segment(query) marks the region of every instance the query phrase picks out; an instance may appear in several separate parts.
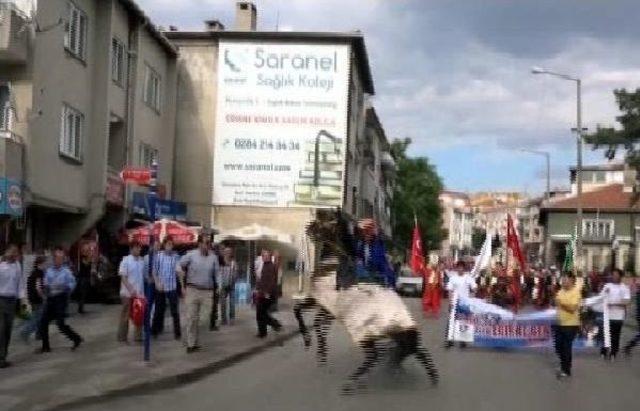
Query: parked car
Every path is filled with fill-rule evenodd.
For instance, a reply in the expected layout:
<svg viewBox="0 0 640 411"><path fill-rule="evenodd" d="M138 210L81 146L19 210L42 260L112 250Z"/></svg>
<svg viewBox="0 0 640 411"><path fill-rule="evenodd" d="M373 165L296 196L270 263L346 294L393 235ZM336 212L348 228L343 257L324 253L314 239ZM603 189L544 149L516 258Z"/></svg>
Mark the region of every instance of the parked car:
<svg viewBox="0 0 640 411"><path fill-rule="evenodd" d="M423 280L422 276L416 275L410 268L405 266L401 268L396 283L396 290L400 295L407 296L421 296L423 292Z"/></svg>

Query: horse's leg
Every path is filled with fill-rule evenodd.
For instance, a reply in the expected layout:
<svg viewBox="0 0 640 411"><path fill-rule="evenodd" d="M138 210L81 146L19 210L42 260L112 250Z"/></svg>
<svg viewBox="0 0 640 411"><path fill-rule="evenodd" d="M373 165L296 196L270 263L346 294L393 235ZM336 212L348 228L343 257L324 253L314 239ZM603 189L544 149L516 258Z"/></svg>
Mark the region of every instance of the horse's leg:
<svg viewBox="0 0 640 411"><path fill-rule="evenodd" d="M305 347L309 347L311 343L311 338L309 334L308 330L304 322L303 312L303 308L309 307L310 303L308 302L298 302L294 307L294 315L297 320L300 332L303 338L304 344Z"/></svg>
<svg viewBox="0 0 640 411"><path fill-rule="evenodd" d="M355 385L359 382L360 378L369 372L371 368L375 366L379 359L379 351L377 346L375 340L368 340L362 342L360 345L365 355L365 359L364 361L349 378L350 381L344 386L342 390L344 394L349 394L353 392Z"/></svg>
<svg viewBox="0 0 640 411"><path fill-rule="evenodd" d="M328 314L324 308L320 308L316 315L314 322L314 326L316 334L317 342L317 360L321 366L322 365L326 364L328 350L326 336L326 331L323 325L327 322Z"/></svg>
<svg viewBox="0 0 640 411"><path fill-rule="evenodd" d="M438 371L434 363L431 355L429 351L421 345L419 334L416 330L416 337L415 354L419 362L422 364L430 378L433 385L437 385L439 380L439 376Z"/></svg>

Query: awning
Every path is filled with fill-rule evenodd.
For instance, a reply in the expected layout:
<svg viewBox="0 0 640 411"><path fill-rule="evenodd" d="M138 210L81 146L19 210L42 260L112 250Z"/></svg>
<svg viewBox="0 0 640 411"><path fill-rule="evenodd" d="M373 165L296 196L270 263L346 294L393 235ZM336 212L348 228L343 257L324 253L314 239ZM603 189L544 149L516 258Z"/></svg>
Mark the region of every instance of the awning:
<svg viewBox="0 0 640 411"><path fill-rule="evenodd" d="M281 243L293 245L293 236L289 234L283 233L267 227L257 224L252 224L236 229L228 230L222 229L218 235L216 235L216 241L232 240L251 241L275 241Z"/></svg>

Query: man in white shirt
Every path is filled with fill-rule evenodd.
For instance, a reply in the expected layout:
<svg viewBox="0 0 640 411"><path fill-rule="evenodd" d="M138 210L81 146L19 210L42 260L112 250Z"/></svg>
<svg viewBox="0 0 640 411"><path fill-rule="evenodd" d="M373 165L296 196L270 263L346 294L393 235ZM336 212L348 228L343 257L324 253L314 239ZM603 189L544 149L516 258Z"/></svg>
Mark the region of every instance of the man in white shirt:
<svg viewBox="0 0 640 411"><path fill-rule="evenodd" d="M610 352L603 346L601 350L601 354L605 359L614 360L618 354L620 343L621 332L626 313L626 308L631 298L629 287L620 281L624 275L622 270L616 268L612 270L611 277L611 281L605 284L600 294L604 299L604 303L608 304L609 314L609 319L611 342Z"/></svg>
<svg viewBox="0 0 640 411"><path fill-rule="evenodd" d="M130 243L130 255L124 257L119 268L119 274L121 278L121 284L120 295L122 303L122 308L118 332L118 341L125 343L127 342L129 326L130 313L133 298L138 297L144 297L144 287L145 273L147 265L144 257L141 256L141 245L137 242ZM138 342L142 340L142 327L135 327L134 332L134 340Z"/></svg>
<svg viewBox="0 0 640 411"><path fill-rule="evenodd" d="M454 292L458 297L458 299L465 299L471 297L471 292L475 292L477 285L475 280L469 273L465 271L465 264L460 260L456 265L456 269L454 273L450 275L446 288L449 293L450 302Z"/></svg>
<svg viewBox="0 0 640 411"><path fill-rule="evenodd" d="M11 365L6 359L7 357L16 306L18 299L24 299L25 295L25 289L20 264L18 261L18 248L14 245L10 245L6 251L4 257L0 263L0 368L5 368Z"/></svg>
<svg viewBox="0 0 640 411"><path fill-rule="evenodd" d="M470 297L472 292L473 292L478 288L475 280L465 269L465 263L459 260L456 264L456 268L453 273L449 272L449 279L446 288L449 294L450 310L455 308L451 306L453 300L454 294L458 297L458 301L466 299ZM453 341L446 340L445 348L449 348L453 346ZM461 342L460 346L463 348L467 345ZM449 330L447 330L447 337L449 333Z"/></svg>

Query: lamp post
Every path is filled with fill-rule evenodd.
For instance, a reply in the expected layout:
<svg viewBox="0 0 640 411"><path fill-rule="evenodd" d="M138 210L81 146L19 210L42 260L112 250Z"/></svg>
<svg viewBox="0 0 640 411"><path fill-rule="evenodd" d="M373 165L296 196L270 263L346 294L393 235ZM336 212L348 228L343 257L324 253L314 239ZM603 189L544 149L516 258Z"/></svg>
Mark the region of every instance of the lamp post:
<svg viewBox="0 0 640 411"><path fill-rule="evenodd" d="M546 165L546 184L545 199L548 201L550 198L550 153L546 151L533 150L527 149L521 149L520 151L527 153L533 154L540 155L545 157Z"/></svg>
<svg viewBox="0 0 640 411"><path fill-rule="evenodd" d="M543 68L535 67L531 69L531 74L546 74L576 83L577 99L577 125L576 129L577 135L577 155L576 176L577 194L576 239L576 261L573 265L579 269L582 268L582 222L583 218L582 199L582 153L583 137L582 116L581 79L565 74L554 72Z"/></svg>

